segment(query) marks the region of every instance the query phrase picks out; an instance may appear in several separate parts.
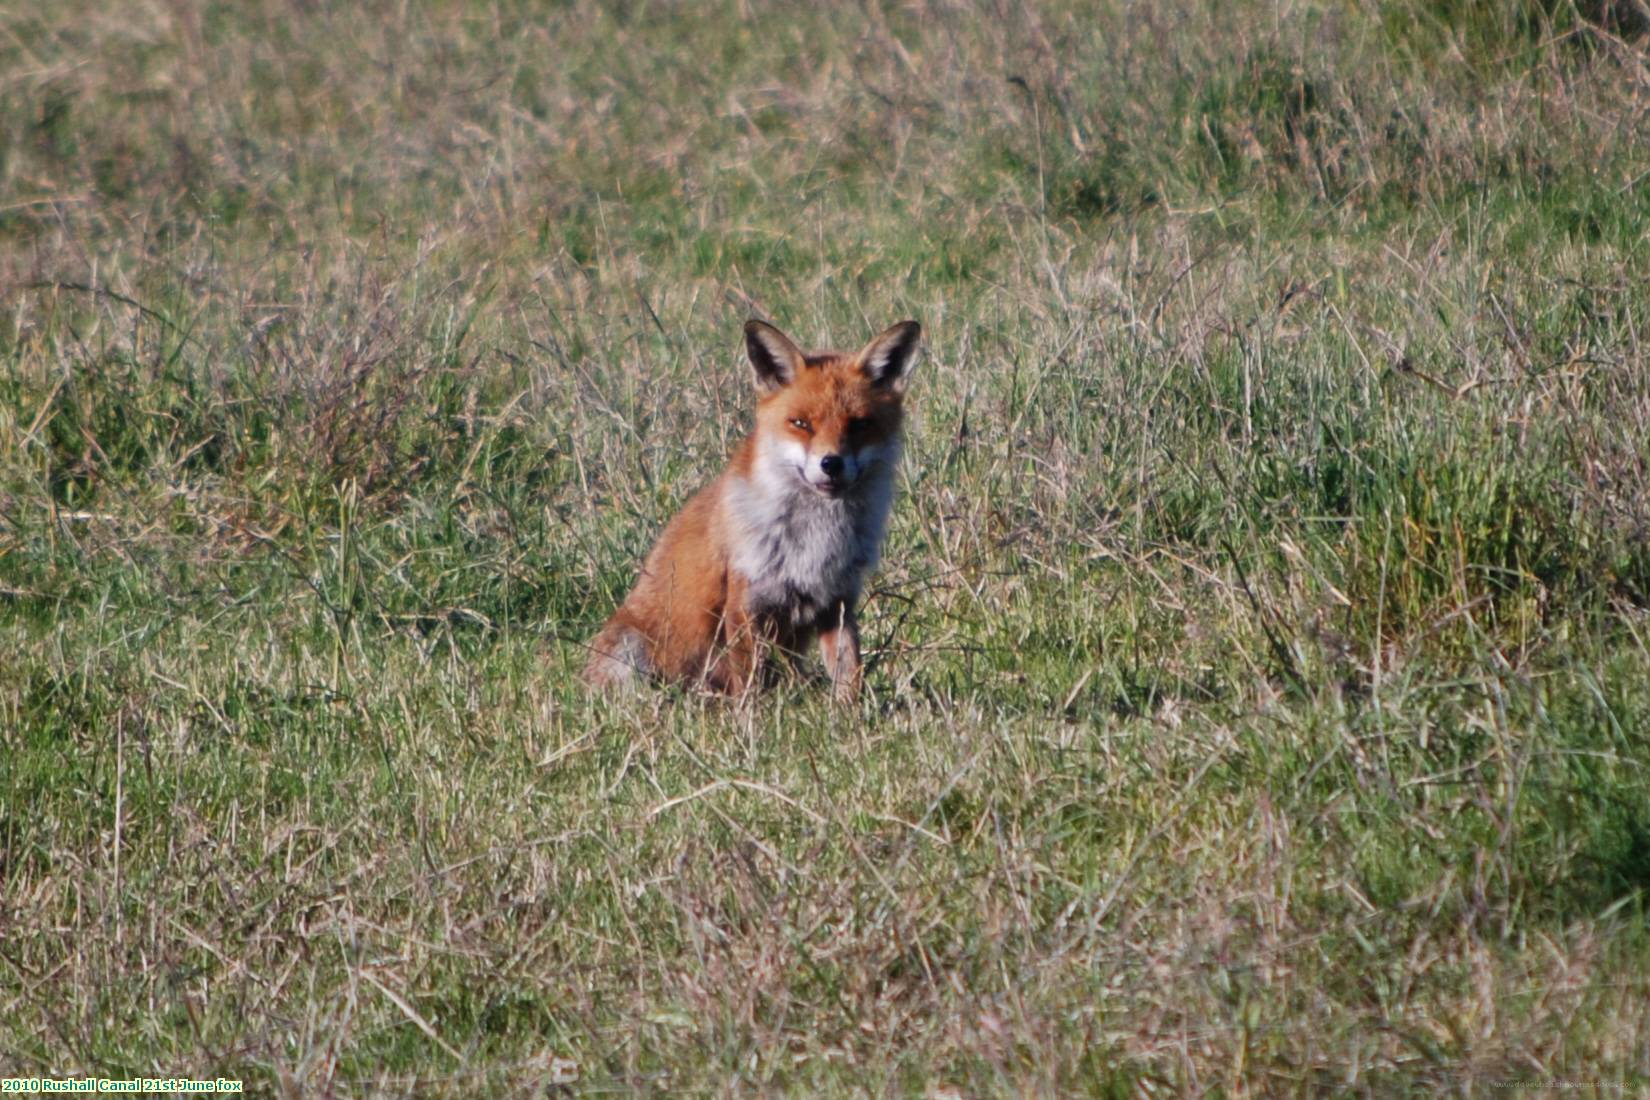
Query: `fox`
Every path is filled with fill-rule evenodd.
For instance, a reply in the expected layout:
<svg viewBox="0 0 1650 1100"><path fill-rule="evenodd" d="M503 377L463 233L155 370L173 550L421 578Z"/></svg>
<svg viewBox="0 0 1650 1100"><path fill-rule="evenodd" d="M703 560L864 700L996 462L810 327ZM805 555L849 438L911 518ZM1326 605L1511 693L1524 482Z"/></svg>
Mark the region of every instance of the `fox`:
<svg viewBox="0 0 1650 1100"><path fill-rule="evenodd" d="M745 350L756 394L754 424L721 473L674 515L645 559L632 590L590 643L583 679L600 690L645 680L684 683L721 695L740 696L771 682L782 661L796 662L816 640L836 702L853 702L862 690L863 671L856 609L866 577L878 562L892 506L895 470L901 457L905 393L921 340L921 325L909 319L890 326L855 353L804 351L777 327L754 318L744 325Z"/></svg>

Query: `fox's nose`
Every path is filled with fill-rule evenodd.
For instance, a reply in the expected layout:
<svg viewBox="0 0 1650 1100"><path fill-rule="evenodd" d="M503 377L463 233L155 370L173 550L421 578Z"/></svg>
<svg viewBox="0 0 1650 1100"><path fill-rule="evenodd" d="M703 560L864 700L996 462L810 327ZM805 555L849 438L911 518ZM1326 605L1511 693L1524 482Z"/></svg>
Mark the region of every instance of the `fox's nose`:
<svg viewBox="0 0 1650 1100"><path fill-rule="evenodd" d="M819 464L821 472L828 477L836 479L844 470L844 460L840 455L830 454L821 457Z"/></svg>

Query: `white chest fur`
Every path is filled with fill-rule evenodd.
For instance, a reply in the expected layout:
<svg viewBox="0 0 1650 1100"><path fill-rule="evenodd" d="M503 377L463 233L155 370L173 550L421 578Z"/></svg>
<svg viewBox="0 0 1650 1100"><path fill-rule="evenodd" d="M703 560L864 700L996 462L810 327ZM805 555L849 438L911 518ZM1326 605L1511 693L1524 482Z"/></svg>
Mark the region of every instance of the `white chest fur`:
<svg viewBox="0 0 1650 1100"><path fill-rule="evenodd" d="M760 451L750 478L730 477L724 484L722 505L731 531L731 564L749 583L753 609L805 627L840 603L857 601L864 576L877 562L890 510L897 445L885 445L869 464L851 492L831 498L812 490L797 476L792 456Z"/></svg>

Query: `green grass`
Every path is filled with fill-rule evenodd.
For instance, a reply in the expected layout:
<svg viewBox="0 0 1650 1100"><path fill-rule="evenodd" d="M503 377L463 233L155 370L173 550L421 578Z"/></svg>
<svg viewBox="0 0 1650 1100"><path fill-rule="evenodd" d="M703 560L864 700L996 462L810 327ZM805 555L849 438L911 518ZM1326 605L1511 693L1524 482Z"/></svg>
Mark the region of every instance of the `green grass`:
<svg viewBox="0 0 1650 1100"><path fill-rule="evenodd" d="M46 5L0 12L0 1076L238 1076L257 1094L1325 1095L1617 1094L1650 1088L1650 357L1650 155L1642 16L1625 4L1396 2L1380 6L1073 5L999 12L954 5ZM720 464L749 421L738 325L756 311L810 342L852 345L906 315L926 326L900 503L865 609L870 691L848 712L807 682L737 705L669 690L591 699L572 675L661 524Z"/></svg>

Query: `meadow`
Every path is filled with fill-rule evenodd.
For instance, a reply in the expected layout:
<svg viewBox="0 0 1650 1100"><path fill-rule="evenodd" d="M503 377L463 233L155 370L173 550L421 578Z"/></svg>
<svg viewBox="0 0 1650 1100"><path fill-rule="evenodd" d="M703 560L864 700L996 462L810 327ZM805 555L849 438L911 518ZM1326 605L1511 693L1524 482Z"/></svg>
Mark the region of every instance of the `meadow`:
<svg viewBox="0 0 1650 1100"><path fill-rule="evenodd" d="M224 1076L256 1095L1477 1096L1632 1095L1650 1084L1650 12L1632 0L1101 3L403 2L64 0L0 6L0 1076ZM622 596L662 522L719 467L747 427L752 396L739 325L763 315L808 344L854 347L901 317L925 325L895 520L863 611L869 690L851 710L813 679L737 704L670 688L595 699L575 682L587 639Z"/></svg>

